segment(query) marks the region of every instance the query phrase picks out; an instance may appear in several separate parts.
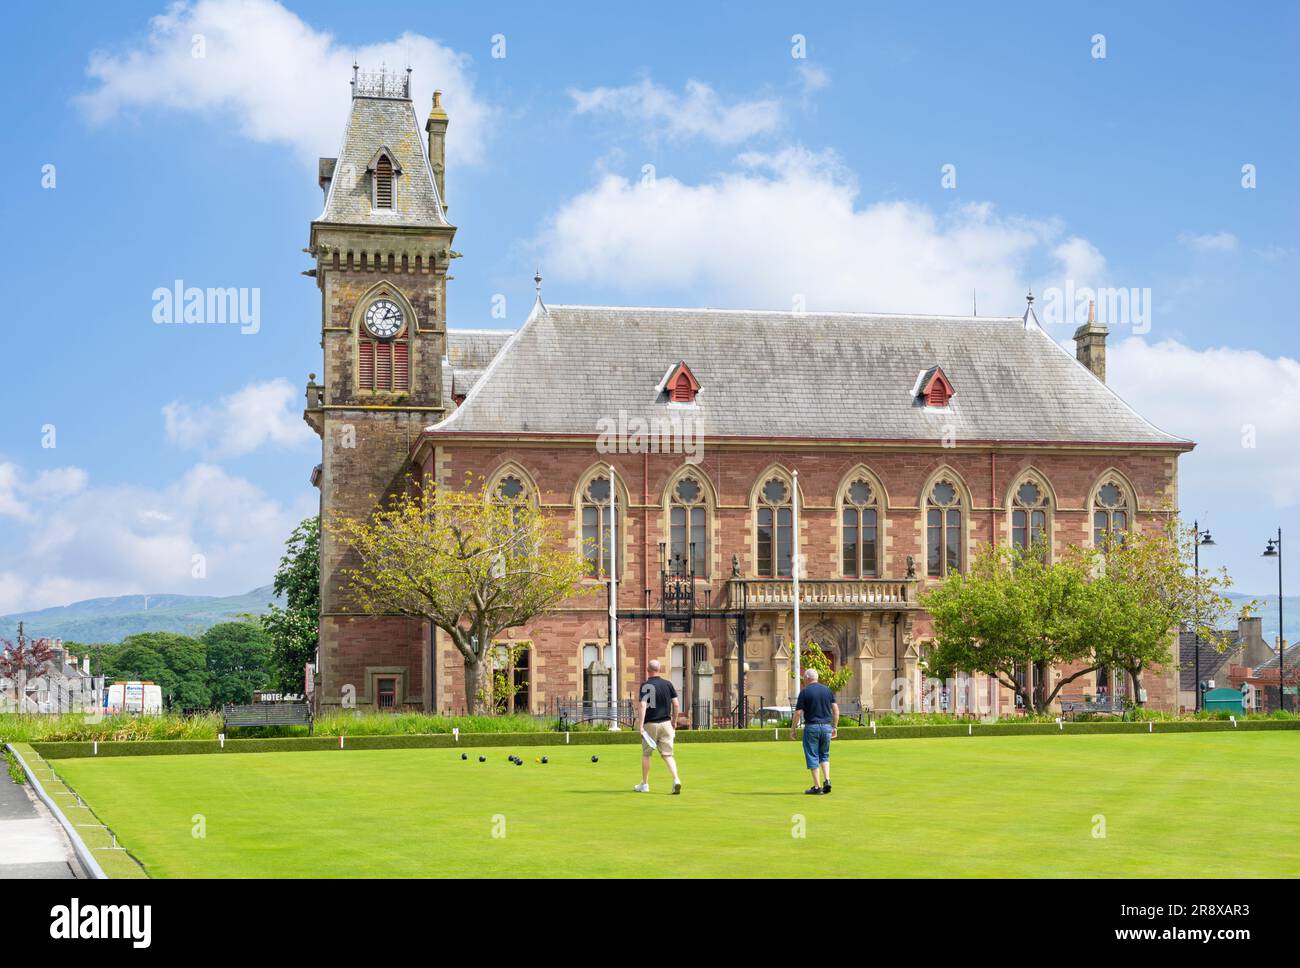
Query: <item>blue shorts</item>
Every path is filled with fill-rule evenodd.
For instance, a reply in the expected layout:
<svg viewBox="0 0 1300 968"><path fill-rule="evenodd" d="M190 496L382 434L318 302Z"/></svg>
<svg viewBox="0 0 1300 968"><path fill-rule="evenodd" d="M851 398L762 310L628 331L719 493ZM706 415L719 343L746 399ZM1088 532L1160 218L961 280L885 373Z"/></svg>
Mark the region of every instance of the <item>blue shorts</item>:
<svg viewBox="0 0 1300 968"><path fill-rule="evenodd" d="M829 763L832 725L828 723L806 725L803 730L803 735L802 739L807 768L811 770L816 768L823 763Z"/></svg>

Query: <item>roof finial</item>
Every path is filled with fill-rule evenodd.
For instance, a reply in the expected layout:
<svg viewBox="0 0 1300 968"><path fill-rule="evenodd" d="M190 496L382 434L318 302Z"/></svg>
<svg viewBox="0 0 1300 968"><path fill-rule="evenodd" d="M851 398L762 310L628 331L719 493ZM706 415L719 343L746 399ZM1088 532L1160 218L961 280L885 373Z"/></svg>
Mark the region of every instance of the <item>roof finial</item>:
<svg viewBox="0 0 1300 968"><path fill-rule="evenodd" d="M534 276L535 288L537 298L540 299L541 295L541 289L542 277L540 273L540 267L538 267Z"/></svg>
<svg viewBox="0 0 1300 968"><path fill-rule="evenodd" d="M1027 302L1026 310L1023 319L1024 328L1028 331L1032 327L1042 328L1033 309L1034 297L1030 286L1026 296Z"/></svg>

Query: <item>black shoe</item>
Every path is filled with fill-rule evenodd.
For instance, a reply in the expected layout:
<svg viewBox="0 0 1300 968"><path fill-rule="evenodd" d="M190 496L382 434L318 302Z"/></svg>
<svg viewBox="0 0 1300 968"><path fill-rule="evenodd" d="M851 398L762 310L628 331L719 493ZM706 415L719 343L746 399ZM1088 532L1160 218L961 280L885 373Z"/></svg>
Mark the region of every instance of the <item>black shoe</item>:
<svg viewBox="0 0 1300 968"><path fill-rule="evenodd" d="M814 786L805 791L806 794L811 795L821 795L823 792L822 787Z"/></svg>
<svg viewBox="0 0 1300 968"><path fill-rule="evenodd" d="M832 792L832 784L828 781L823 784L822 789L822 793L828 795Z"/></svg>

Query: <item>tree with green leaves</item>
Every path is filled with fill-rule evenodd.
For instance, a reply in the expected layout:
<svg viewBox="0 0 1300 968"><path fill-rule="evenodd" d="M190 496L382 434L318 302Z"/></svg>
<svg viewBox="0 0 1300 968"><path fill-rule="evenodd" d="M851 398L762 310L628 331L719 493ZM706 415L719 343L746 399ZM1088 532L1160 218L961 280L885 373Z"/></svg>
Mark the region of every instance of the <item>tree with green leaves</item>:
<svg viewBox="0 0 1300 968"><path fill-rule="evenodd" d="M1096 669L1091 628L1098 597L1090 581L1091 560L1072 550L1053 563L1047 563L1040 545L1024 550L986 544L978 551L968 573L955 573L922 596L921 603L932 616L935 632L933 647L927 661L930 674L947 679L959 672L988 674L1019 696L1029 712L1046 712L1064 686ZM1052 683L1051 668L1081 662L1084 666ZM1032 677L1023 673L1031 667L1037 671Z"/></svg>
<svg viewBox="0 0 1300 968"><path fill-rule="evenodd" d="M290 694L302 694L305 688L305 666L314 659L318 644L320 600L319 547L319 518L314 516L303 520L290 535L274 581L274 593L286 599L284 608L273 603L261 621L272 642L272 675L274 684L279 691Z"/></svg>
<svg viewBox="0 0 1300 968"><path fill-rule="evenodd" d="M499 636L562 602L574 592L585 571L584 558L569 549L570 536L563 523L522 498L487 492L486 485L467 480L465 489L429 488L397 495L363 520L340 514L323 524L354 556L355 565L340 569L356 607L369 614L399 614L426 620L448 635L463 659L466 703L476 714L492 710L491 654Z"/></svg>
<svg viewBox="0 0 1300 968"><path fill-rule="evenodd" d="M818 673L819 681L837 694L852 677L852 670L848 667L838 670L833 669L830 661L823 649L815 642L809 642L800 651L802 669L815 669ZM795 675L794 666L791 662L788 674L792 680Z"/></svg>
<svg viewBox="0 0 1300 968"><path fill-rule="evenodd" d="M1102 548L1091 550L1092 572L1090 583L1094 605L1090 633L1097 665L1123 669L1131 680L1133 697L1141 699L1143 672L1155 665L1166 665L1175 660L1171 650L1181 627L1196 631L1202 640L1226 649L1227 643L1217 630L1231 621L1235 606L1225 593L1233 584L1225 568L1201 570L1198 577L1193 567L1196 536L1194 530L1182 527L1176 515L1169 514L1163 521L1152 523L1142 530L1112 535Z"/></svg>
<svg viewBox="0 0 1300 968"><path fill-rule="evenodd" d="M266 688L272 682L272 643L270 635L256 622L226 622L210 627L201 639L205 647L209 689L213 705L250 703L254 691Z"/></svg>
<svg viewBox="0 0 1300 968"><path fill-rule="evenodd" d="M150 681L159 685L164 702L169 709L208 708L211 704L211 695L208 687L205 649L202 642L191 637L169 632L149 632L128 636L115 648L103 652L104 672L108 681Z"/></svg>

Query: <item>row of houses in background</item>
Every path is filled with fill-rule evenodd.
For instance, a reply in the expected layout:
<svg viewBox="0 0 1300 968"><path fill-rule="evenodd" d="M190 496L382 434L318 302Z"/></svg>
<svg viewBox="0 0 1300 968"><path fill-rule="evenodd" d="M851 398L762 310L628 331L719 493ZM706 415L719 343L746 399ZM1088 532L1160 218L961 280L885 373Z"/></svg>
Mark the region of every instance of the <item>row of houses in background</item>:
<svg viewBox="0 0 1300 968"><path fill-rule="evenodd" d="M1184 630L1180 632L1179 679L1179 704L1185 711L1195 710L1198 681L1203 684L1206 692L1216 689L1231 689L1243 694L1242 705L1247 712L1266 712L1279 708L1278 688L1284 671L1285 709L1296 710L1298 703L1297 694L1300 689L1300 645L1288 645L1280 636L1272 647L1262 635L1262 618L1244 613L1239 616L1237 629L1221 630L1216 641L1198 640L1192 631Z"/></svg>
<svg viewBox="0 0 1300 968"><path fill-rule="evenodd" d="M45 639L44 644L50 649L50 657L40 664L38 672L19 671L13 678L0 673L0 712L58 713L93 710L102 706L104 678L91 675L89 654L80 661L65 648L61 639ZM24 642L20 632L20 645Z"/></svg>

